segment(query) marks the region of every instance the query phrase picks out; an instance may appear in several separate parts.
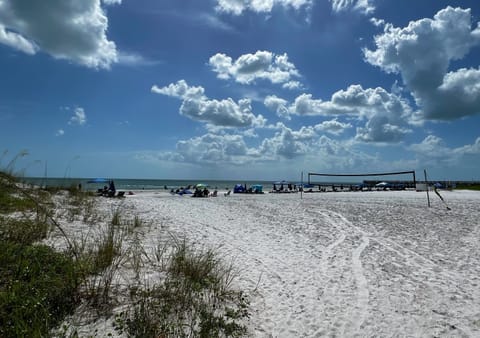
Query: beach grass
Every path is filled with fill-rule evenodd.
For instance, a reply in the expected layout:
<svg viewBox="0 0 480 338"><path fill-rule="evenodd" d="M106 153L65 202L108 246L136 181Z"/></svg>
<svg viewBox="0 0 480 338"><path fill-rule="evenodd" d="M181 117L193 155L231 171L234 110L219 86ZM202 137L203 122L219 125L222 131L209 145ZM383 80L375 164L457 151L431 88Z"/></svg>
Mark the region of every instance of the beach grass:
<svg viewBox="0 0 480 338"><path fill-rule="evenodd" d="M185 240L162 241L161 248L154 252L151 258L141 245L146 223L137 215L132 216L125 211L121 203L112 209L111 215L102 214L96 210L95 197L72 186L64 189L46 190L20 184L9 172L0 172L0 313L0 337L12 337L25 336L38 337L55 335L60 336L75 336L78 326L64 320L86 310L91 321L107 320L115 306L125 309L117 315L114 330L132 337L241 336L247 332L241 321L249 316L247 295L232 288L232 281L235 276L233 266L224 264L213 250L199 250ZM120 273L131 271L135 277L127 287L130 296L118 298L120 285L115 281ZM81 235L74 235L65 231L61 225L73 222L80 224L90 224L89 230ZM147 283L141 276L145 269L154 269L163 278ZM54 242L64 242L65 246L60 250L42 243L54 233L59 236Z"/></svg>
<svg viewBox="0 0 480 338"><path fill-rule="evenodd" d="M239 337L246 334L246 328L241 321L249 317L249 304L247 296L241 291L234 290L231 286L234 274L232 266L225 266L214 251L197 249L186 241L173 240L173 244L168 244L173 250L162 250L162 261L168 263L160 265L161 272L166 276L162 282L152 286L147 284L130 289L131 306L116 317L116 331L135 337L217 337L221 336L232 337ZM169 251L168 258L164 255Z"/></svg>

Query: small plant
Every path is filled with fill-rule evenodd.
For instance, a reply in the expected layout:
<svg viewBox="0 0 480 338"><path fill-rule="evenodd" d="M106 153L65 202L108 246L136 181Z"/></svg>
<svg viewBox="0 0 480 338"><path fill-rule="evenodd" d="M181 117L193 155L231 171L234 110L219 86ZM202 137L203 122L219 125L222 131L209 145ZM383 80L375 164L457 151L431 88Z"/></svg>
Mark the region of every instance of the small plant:
<svg viewBox="0 0 480 338"><path fill-rule="evenodd" d="M112 221L111 219L111 224L117 226L121 224L121 212L119 208L118 208L113 211Z"/></svg>
<svg viewBox="0 0 480 338"><path fill-rule="evenodd" d="M47 336L50 329L59 323L65 315L72 312L76 303L78 281L74 263L71 258L46 246L26 246L9 242L0 242L0 337L36 337Z"/></svg>
<svg viewBox="0 0 480 338"><path fill-rule="evenodd" d="M138 228L142 226L143 224L143 222L141 218L137 215L136 214L134 218L134 222L133 224L134 228Z"/></svg>

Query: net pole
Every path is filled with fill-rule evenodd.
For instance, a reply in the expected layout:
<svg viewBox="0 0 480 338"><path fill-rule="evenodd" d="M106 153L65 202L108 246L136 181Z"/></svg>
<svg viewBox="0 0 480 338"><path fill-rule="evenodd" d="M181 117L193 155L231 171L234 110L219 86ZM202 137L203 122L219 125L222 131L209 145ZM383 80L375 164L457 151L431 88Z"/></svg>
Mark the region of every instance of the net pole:
<svg viewBox="0 0 480 338"><path fill-rule="evenodd" d="M426 188L427 197L428 207L430 208L431 204L430 206L429 192L427 177L426 169L424 169L425 184Z"/></svg>
<svg viewBox="0 0 480 338"><path fill-rule="evenodd" d="M300 195L302 200L303 198L303 170L301 173L301 185L300 190L301 194Z"/></svg>

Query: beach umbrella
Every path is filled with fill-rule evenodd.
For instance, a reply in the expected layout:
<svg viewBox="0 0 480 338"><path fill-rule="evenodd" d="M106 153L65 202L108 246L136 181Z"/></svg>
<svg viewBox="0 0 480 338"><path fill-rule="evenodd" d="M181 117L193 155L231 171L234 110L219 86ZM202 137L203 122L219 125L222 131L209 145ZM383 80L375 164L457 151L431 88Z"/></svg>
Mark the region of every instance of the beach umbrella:
<svg viewBox="0 0 480 338"><path fill-rule="evenodd" d="M208 185L201 183L199 183L195 185L195 188L201 189L202 188L206 188L207 186Z"/></svg>
<svg viewBox="0 0 480 338"><path fill-rule="evenodd" d="M95 179L88 180L87 183L107 183L111 180L104 178L93 178Z"/></svg>
<svg viewBox="0 0 480 338"><path fill-rule="evenodd" d="M381 182L375 185L377 187L385 187L389 186L389 183L385 182Z"/></svg>

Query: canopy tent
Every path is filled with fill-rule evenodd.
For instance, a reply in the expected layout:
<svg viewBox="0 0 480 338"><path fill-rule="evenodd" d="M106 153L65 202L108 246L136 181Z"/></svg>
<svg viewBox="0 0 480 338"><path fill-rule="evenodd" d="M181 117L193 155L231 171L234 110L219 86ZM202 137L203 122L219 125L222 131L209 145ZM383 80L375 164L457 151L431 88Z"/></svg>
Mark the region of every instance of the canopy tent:
<svg viewBox="0 0 480 338"><path fill-rule="evenodd" d="M233 192L236 193L245 193L246 191L245 186L241 184L236 184L234 187Z"/></svg>
<svg viewBox="0 0 480 338"><path fill-rule="evenodd" d="M251 186L251 189L253 193L263 193L263 186L259 184L256 184Z"/></svg>

